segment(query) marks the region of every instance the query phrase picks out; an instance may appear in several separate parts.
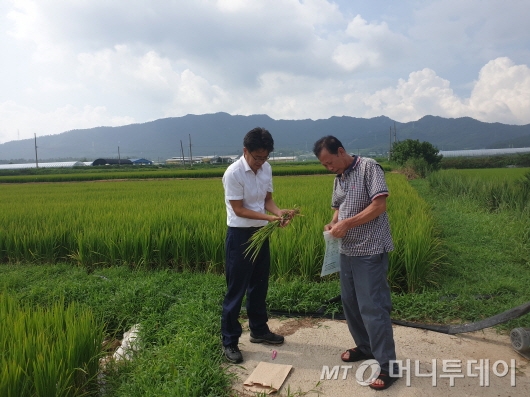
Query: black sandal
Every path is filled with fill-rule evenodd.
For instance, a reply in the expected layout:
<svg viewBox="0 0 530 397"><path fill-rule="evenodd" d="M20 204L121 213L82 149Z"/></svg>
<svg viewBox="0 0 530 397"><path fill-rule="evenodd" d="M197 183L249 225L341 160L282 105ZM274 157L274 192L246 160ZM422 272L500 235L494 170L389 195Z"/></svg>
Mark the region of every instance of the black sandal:
<svg viewBox="0 0 530 397"><path fill-rule="evenodd" d="M365 360L372 359L375 357L371 354L364 354L360 349L356 347L356 348L349 349L341 355L341 356L341 360L345 362L355 362ZM348 351L349 355L348 359L343 359L342 355Z"/></svg>
<svg viewBox="0 0 530 397"><path fill-rule="evenodd" d="M374 384L372 380L372 383L368 385L371 389L378 390L384 390L390 387L398 378L399 377L393 377L389 376L389 372L384 370L381 370L381 371L377 378L376 379L383 381L383 384Z"/></svg>

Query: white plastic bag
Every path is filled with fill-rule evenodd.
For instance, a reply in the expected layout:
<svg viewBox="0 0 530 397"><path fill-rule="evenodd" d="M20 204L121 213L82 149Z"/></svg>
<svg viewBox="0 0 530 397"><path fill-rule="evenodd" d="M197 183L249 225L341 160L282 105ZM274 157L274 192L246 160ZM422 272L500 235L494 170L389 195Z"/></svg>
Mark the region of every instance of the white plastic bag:
<svg viewBox="0 0 530 397"><path fill-rule="evenodd" d="M341 239L332 236L328 230L323 232L325 243L325 252L323 264L321 273L321 277L326 275L331 274L340 270L340 249Z"/></svg>

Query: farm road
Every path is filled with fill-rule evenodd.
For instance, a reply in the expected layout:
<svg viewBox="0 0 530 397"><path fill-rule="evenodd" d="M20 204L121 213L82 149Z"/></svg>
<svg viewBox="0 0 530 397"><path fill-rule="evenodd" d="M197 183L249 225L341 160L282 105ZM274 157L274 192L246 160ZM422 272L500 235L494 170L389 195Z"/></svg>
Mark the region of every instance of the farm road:
<svg viewBox="0 0 530 397"><path fill-rule="evenodd" d="M315 319L271 319L268 324L272 330L286 335L286 342L280 346L249 343L248 325L244 324L245 331L239 343L245 360L241 365L227 365L238 377L232 388L241 396L252 396L243 390L243 383L261 361L273 363L293 365L293 369L277 395L287 396L288 387L293 396L327 396L332 397L355 396L472 396L490 397L505 396L530 396L530 366L528 361L512 349L509 334L499 334L492 329L457 335L450 335L394 325L394 333L398 361L410 359L411 373L409 387L406 378L398 379L388 390L376 391L360 385L354 377L360 363L343 363L340 359L341 352L355 346L344 321ZM343 365L352 365L343 380L344 369L340 369L338 379L321 379L323 366L333 367ZM433 377L414 377L415 363L418 359L421 374L432 372L432 360L436 360L436 386L432 385ZM489 375L489 386L480 386L480 359L489 359L489 371L483 370L483 382ZM511 360L515 360L515 386L511 386ZM456 375L452 388L448 375ZM444 372L443 360L452 360L446 367ZM495 375L494 370L500 375L507 369L507 374L502 377ZM277 350L276 359L272 359L272 350ZM468 376L468 364L472 367L470 374L476 377ZM449 368L458 372L448 372Z"/></svg>

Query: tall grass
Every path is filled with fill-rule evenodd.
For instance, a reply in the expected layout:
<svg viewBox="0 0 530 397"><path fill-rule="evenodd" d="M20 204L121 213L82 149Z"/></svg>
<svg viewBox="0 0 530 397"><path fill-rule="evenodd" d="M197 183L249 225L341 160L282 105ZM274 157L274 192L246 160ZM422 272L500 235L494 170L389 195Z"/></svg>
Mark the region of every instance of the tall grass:
<svg viewBox="0 0 530 397"><path fill-rule="evenodd" d="M441 167L444 169L472 169L503 168L511 166L522 167L530 167L530 153L518 153L515 154L487 156L465 157L444 157L441 162Z"/></svg>
<svg viewBox="0 0 530 397"><path fill-rule="evenodd" d="M21 305L5 293L0 293L0 349L0 395L8 397L32 397L97 395L97 375L99 371L99 360L103 338L103 325L96 320L89 309L81 309L74 302L64 309L64 302L59 301L50 308L32 308L27 305Z"/></svg>
<svg viewBox="0 0 530 397"><path fill-rule="evenodd" d="M449 194L457 196L463 196L477 201L485 208L490 211L496 211L505 209L510 210L514 210L522 212L529 211L530 203L530 172L526 169L495 169L491 170L443 170L439 172L431 174L428 179L430 187L441 194Z"/></svg>

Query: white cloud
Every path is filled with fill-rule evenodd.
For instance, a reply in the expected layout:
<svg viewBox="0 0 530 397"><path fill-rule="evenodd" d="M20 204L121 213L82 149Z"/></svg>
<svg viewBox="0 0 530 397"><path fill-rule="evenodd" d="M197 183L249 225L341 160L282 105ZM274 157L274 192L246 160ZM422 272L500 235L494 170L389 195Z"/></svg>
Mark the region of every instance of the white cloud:
<svg viewBox="0 0 530 397"><path fill-rule="evenodd" d="M48 62L61 62L65 55L65 50L59 43L51 41L48 33L51 28L52 22L42 10L39 6L43 5L34 1L28 0L14 0L12 9L8 13L6 18L12 22L12 29L7 31L8 34L20 41L32 44L35 49L33 53L33 59L37 62L47 63Z"/></svg>
<svg viewBox="0 0 530 397"><path fill-rule="evenodd" d="M380 68L387 62L395 62L400 53L404 51L406 39L402 36L391 31L385 22L378 24L370 24L359 15L356 15L346 28L347 42L339 44L336 48L333 55L333 60L340 66L348 71L355 71L362 68Z"/></svg>
<svg viewBox="0 0 530 397"><path fill-rule="evenodd" d="M427 2L422 6L413 7L412 14L413 19L409 23L408 35L415 46L416 51L410 63L416 65L409 70L417 70L424 67L430 67L445 76L449 76L453 85L465 86L483 65L492 60L501 57L508 57L519 63L529 64L530 54L530 29L528 29L528 16L530 12L530 3L526 1L480 0L436 0Z"/></svg>
<svg viewBox="0 0 530 397"><path fill-rule="evenodd" d="M528 66L524 65L514 65L510 59L503 57L491 61L482 68L479 75L479 79L473 89L470 100L470 107L482 121L511 123L518 124L525 124L530 123L530 70Z"/></svg>
<svg viewBox="0 0 530 397"><path fill-rule="evenodd" d="M7 17L13 21L13 28L7 32L18 39L24 39L37 40L38 36L37 33L39 29L39 23L40 19L37 6L33 1L26 1L21 0L12 2L13 6L12 9L8 12Z"/></svg>
<svg viewBox="0 0 530 397"><path fill-rule="evenodd" d="M211 84L205 79L196 75L191 70L184 70L176 81L173 87L173 99L171 105L165 108L165 116L185 115L189 113L198 114L218 112L221 109L231 107L229 96L220 87Z"/></svg>
<svg viewBox="0 0 530 397"><path fill-rule="evenodd" d="M398 121L404 122L409 121L416 120L426 114L435 115L440 115L445 112L444 116L456 117L455 109L459 108L459 99L454 96L453 91L450 87L450 82L439 77L433 70L427 68L420 71L414 72L410 74L408 80L400 79L396 87L391 87L380 90L365 99L365 103L370 109L365 115L378 116L383 114Z"/></svg>
<svg viewBox="0 0 530 397"><path fill-rule="evenodd" d="M460 117L469 116L485 122L500 122L514 124L525 124L530 123L530 70L526 65L514 65L509 58L499 58L491 61L482 68L469 98L463 99L454 94L449 81L437 76L433 70L429 69L411 73L407 81L400 79L396 87L380 90L364 99L369 110L364 114L369 117L384 114L396 120L404 122L418 119L425 115L435 115L445 117Z"/></svg>
<svg viewBox="0 0 530 397"><path fill-rule="evenodd" d="M351 111L363 110L362 94L355 88L356 84L346 84L341 80L330 79L323 85L321 80L312 76L301 76L293 73L271 72L260 76L260 84L256 89L240 91L236 101L232 101L233 107L226 110L231 113L247 115L254 114L266 114L276 119L323 119L334 115L341 116L345 114L343 109L347 108Z"/></svg>
<svg viewBox="0 0 530 397"><path fill-rule="evenodd" d="M109 91L120 91L124 97L141 95L145 106L158 106L158 117L179 116L191 113L215 112L224 103L226 107L227 96L219 86L212 84L206 79L188 69L180 71L173 67L171 60L153 51L137 56L126 45L120 45L111 50L107 49L96 53L83 53L78 56L79 64L78 73L87 83L97 81Z"/></svg>
<svg viewBox="0 0 530 397"><path fill-rule="evenodd" d="M156 97L160 92L170 91L172 82L179 74L173 70L170 59L161 56L154 51L149 51L141 55L135 55L127 45L117 45L112 49L107 49L93 53L82 53L77 56L79 62L78 73L79 77L87 82L96 81L114 90L138 91L144 94L150 92Z"/></svg>

